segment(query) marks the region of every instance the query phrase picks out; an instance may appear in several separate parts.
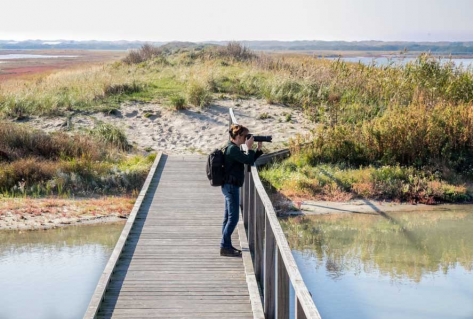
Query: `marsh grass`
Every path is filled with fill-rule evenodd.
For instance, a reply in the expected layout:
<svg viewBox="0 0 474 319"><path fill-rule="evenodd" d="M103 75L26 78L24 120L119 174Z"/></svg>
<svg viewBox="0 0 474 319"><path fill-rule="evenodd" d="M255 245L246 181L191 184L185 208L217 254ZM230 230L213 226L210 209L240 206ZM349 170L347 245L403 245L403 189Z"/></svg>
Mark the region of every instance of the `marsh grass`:
<svg viewBox="0 0 474 319"><path fill-rule="evenodd" d="M71 135L60 133L49 134L10 123L3 122L0 126L0 147L2 151L0 155L0 193L4 196L26 196L62 195L66 196L100 194L115 194L130 193L140 188L156 155L142 156L130 156L122 151L126 141L120 133L109 127L99 129L92 134L86 133L78 133Z"/></svg>
<svg viewBox="0 0 474 319"><path fill-rule="evenodd" d="M362 198L366 199L391 200L406 202L432 204L442 202L464 202L472 200L472 188L463 183L452 184L442 179L439 172L432 173L416 169L412 167L403 167L398 165L377 167L371 166L356 168L346 167L342 165L328 164L310 165L300 158L294 157L282 163L276 164L260 172L262 179L275 190L290 198L299 198L334 201Z"/></svg>

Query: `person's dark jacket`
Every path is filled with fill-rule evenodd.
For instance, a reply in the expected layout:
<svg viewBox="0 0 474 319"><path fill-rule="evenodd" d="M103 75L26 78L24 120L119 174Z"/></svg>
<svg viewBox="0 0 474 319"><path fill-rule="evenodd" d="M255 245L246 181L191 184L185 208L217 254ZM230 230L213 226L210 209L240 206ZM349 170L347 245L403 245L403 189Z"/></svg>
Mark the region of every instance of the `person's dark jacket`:
<svg viewBox="0 0 474 319"><path fill-rule="evenodd" d="M247 154L241 151L239 147L233 143L229 142L226 149L225 154L225 174L224 183L234 185L240 187L244 184L244 164L252 165L259 156L264 153L260 150L255 151L250 149Z"/></svg>

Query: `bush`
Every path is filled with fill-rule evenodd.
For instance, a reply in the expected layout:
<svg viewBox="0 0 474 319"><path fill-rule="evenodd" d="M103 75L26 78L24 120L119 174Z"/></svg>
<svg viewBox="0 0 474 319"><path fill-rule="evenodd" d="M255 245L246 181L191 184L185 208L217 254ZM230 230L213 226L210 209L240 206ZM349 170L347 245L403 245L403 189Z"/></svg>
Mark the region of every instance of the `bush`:
<svg viewBox="0 0 474 319"><path fill-rule="evenodd" d="M190 103L195 106L203 107L209 105L212 99L211 94L208 88L205 86L197 82L191 82L188 87L187 92L187 98Z"/></svg>
<svg viewBox="0 0 474 319"><path fill-rule="evenodd" d="M311 158L310 162L315 164L323 162L336 163L342 162L355 166L372 164L393 165L397 164L413 166L420 168L427 165L441 169L444 166L454 168L457 172L472 175L472 162L473 142L472 127L473 123L472 110L472 104L453 105L449 104L438 104L432 107L416 103L406 107L394 106L380 117L358 124L342 124L331 127L320 126L317 130L311 145L304 153ZM292 145L293 152L298 152L300 141L294 141Z"/></svg>
<svg viewBox="0 0 474 319"><path fill-rule="evenodd" d="M104 96L108 96L124 94L129 94L139 92L143 90L143 85L139 85L136 81L131 83L113 84L109 84L105 85L104 90Z"/></svg>
<svg viewBox="0 0 474 319"><path fill-rule="evenodd" d="M100 140L105 142L110 145L122 150L128 150L129 146L127 138L123 130L111 124L105 123L98 123L90 132L90 134L96 137Z"/></svg>
<svg viewBox="0 0 474 319"><path fill-rule="evenodd" d="M124 63L129 64L138 64L151 59L158 56L162 54L162 50L161 49L150 44L144 44L140 49L136 50L131 50L123 60Z"/></svg>
<svg viewBox="0 0 474 319"><path fill-rule="evenodd" d="M256 55L249 49L240 43L235 41L231 41L225 46L219 47L215 47L207 51L207 59L227 59L232 61L243 61L255 59ZM228 66L225 63L224 66Z"/></svg>
<svg viewBox="0 0 474 319"><path fill-rule="evenodd" d="M179 95L174 95L170 97L170 102L174 109L175 110L181 110L185 109L186 100L183 96Z"/></svg>

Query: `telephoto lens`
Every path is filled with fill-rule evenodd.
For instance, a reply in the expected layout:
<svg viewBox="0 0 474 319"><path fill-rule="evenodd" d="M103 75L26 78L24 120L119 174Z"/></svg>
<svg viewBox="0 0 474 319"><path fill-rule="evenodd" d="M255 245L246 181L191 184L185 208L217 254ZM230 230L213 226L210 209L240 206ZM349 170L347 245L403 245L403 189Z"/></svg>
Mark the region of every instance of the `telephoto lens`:
<svg viewBox="0 0 474 319"><path fill-rule="evenodd" d="M257 135L249 134L245 137L247 140L250 139L253 135L255 143L256 142L272 142L272 136L261 136Z"/></svg>

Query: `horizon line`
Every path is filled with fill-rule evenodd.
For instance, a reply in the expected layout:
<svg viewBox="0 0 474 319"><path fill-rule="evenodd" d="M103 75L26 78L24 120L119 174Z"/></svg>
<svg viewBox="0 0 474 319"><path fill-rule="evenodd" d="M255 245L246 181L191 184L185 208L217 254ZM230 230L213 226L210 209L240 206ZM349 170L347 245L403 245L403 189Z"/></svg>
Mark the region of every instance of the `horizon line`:
<svg viewBox="0 0 474 319"><path fill-rule="evenodd" d="M311 40L308 39L304 40L274 40L276 39L268 40L205 40L201 41L181 40L173 40L169 41L163 40L127 40L123 39L119 40L105 40L89 39L85 40L69 39L43 39L38 38L38 39L15 40L13 39L0 39L0 41L21 42L33 41L54 42L59 42L63 41L72 42L90 42L94 41L99 42L155 42L162 43L185 42L196 43L219 42L346 42L350 43L359 42L366 42L405 43L456 43L460 42L473 43L473 40L458 40L454 41L442 40L437 41L423 40L416 41L408 40L373 40L375 39L367 40L318 40L315 39Z"/></svg>

